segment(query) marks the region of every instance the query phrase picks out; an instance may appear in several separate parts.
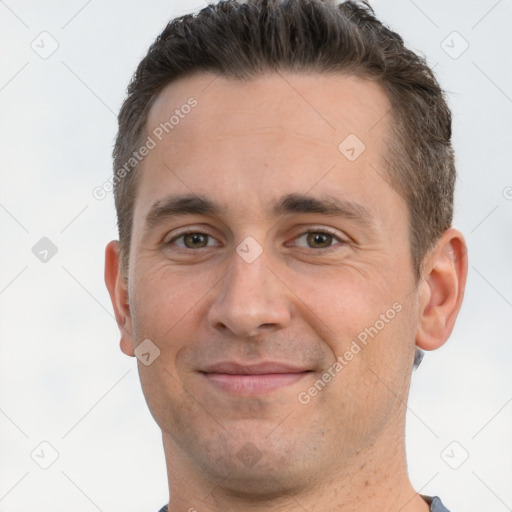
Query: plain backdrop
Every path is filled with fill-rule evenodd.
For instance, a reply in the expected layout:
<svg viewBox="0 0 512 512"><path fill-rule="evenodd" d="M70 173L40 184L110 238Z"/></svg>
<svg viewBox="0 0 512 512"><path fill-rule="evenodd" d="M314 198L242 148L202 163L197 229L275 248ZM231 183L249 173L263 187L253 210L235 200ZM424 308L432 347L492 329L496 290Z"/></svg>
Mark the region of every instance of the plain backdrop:
<svg viewBox="0 0 512 512"><path fill-rule="evenodd" d="M171 18L205 6L201 1L70 0L66 1L0 0L0 175L0 512L110 511L155 512L169 499L160 432L147 409L138 380L135 360L120 353L118 331L103 278L104 246L117 236L112 194L98 201L91 191L110 177L112 144L116 133L116 115L122 102L129 79L150 44ZM418 492L439 495L452 512L512 511L511 275L511 218L512 214L511 137L512 86L510 62L512 1L508 0L449 1L441 0L373 1L377 14L404 37L410 47L425 55L447 93L452 112L458 175L455 224L467 237L470 267L465 301L452 337L442 349L428 354L413 378L407 425L409 472Z"/></svg>

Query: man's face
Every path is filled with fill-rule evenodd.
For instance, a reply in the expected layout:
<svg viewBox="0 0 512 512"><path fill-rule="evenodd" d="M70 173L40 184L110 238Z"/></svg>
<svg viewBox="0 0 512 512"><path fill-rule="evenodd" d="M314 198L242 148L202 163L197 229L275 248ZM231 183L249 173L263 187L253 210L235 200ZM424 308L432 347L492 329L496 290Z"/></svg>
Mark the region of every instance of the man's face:
<svg viewBox="0 0 512 512"><path fill-rule="evenodd" d="M157 143L145 159L137 190L128 278L133 346L149 338L161 353L149 366L138 362L142 385L150 410L161 428L167 449L213 477L227 477L259 489L283 481L301 484L340 470L352 458L362 458L385 441L394 444L408 390L418 315L417 296L410 253L408 209L403 199L389 186L383 158L391 119L389 102L379 85L349 77L280 73L242 82L202 73L167 85L151 109L146 131ZM178 109L180 119L159 142L153 131ZM181 108L191 96L198 102L194 108Z"/></svg>

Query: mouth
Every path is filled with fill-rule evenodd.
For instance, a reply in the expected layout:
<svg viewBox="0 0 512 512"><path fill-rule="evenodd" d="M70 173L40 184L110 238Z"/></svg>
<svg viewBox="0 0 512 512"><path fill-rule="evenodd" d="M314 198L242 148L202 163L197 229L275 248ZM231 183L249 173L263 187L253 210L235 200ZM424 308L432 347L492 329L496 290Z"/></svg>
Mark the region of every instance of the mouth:
<svg viewBox="0 0 512 512"><path fill-rule="evenodd" d="M251 396L268 393L295 383L301 380L313 371L302 367L292 366L276 362L268 362L256 364L241 364L233 362L223 362L212 365L201 372L210 384L219 389L230 394L241 396Z"/></svg>

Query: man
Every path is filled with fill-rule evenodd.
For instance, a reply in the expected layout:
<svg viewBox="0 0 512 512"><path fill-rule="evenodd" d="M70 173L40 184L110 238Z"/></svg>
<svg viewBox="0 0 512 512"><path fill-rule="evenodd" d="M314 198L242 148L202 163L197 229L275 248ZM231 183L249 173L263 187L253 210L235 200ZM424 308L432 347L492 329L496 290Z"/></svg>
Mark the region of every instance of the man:
<svg viewBox="0 0 512 512"><path fill-rule="evenodd" d="M122 352L137 357L142 386L150 411L161 429L168 473L170 512L281 511L406 512L447 511L439 499L416 494L407 475L404 434L407 397L416 351L437 349L449 338L463 297L467 268L463 235L451 227L455 170L451 145L451 117L440 88L424 61L403 46L403 41L375 18L369 6L316 0L224 2L172 21L155 41L135 73L119 116L119 131L114 151L114 182L120 240L107 244L105 277L121 333Z"/></svg>

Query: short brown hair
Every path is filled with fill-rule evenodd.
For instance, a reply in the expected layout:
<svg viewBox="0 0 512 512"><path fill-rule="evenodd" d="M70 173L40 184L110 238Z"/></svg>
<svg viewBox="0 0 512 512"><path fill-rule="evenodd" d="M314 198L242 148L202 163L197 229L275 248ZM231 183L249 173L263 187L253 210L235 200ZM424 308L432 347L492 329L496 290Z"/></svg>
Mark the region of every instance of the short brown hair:
<svg viewBox="0 0 512 512"><path fill-rule="evenodd" d="M379 21L370 6L349 1L336 5L334 0L226 0L206 7L196 14L189 14L172 20L157 38L138 67L128 87L127 95L118 117L119 129L113 152L114 162L114 186L123 272L127 274L134 205L137 183L137 164L132 165L126 173L126 164L144 139L149 109L161 90L170 82L196 72L210 72L244 81L268 72L284 70L330 74L340 73L375 81L383 87L391 103L391 120L387 154L383 155L387 166L386 177L397 192L403 196L409 207L411 255L416 278L420 279L422 259L452 222L455 175L454 159L451 144L451 115L440 86L424 59L405 47L402 38ZM116 171L124 167L122 180Z"/></svg>

